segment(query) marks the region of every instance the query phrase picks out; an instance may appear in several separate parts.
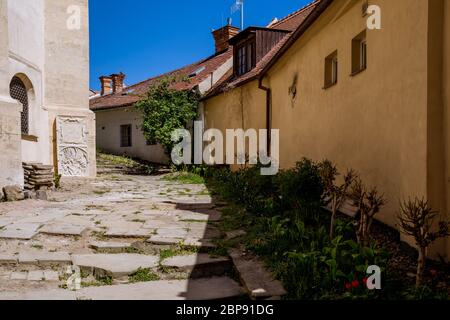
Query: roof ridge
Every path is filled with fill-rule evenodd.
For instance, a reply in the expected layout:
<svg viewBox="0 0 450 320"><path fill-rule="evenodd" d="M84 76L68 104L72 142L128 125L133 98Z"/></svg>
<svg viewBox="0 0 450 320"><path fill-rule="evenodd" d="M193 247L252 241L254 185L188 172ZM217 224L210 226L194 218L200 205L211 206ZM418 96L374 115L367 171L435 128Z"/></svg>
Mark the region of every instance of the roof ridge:
<svg viewBox="0 0 450 320"><path fill-rule="evenodd" d="M322 0L313 0L312 2L308 4L294 12L284 17L269 27L272 28L273 28L279 25L280 24L284 23L289 20L308 9L318 4Z"/></svg>
<svg viewBox="0 0 450 320"><path fill-rule="evenodd" d="M222 52L218 54L214 54L206 58L201 59L188 65L183 66L174 70L165 72L138 82L134 84L127 87L126 89L129 90L133 88L143 84L146 82L154 80L161 78L165 76L169 76L177 73L183 70L203 63L217 56L219 56L227 52Z"/></svg>

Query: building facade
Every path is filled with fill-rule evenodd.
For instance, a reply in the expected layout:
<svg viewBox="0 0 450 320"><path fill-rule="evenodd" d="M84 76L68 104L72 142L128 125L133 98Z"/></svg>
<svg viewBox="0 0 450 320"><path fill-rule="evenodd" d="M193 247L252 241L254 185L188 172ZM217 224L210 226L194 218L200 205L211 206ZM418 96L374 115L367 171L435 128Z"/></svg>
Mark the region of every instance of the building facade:
<svg viewBox="0 0 450 320"><path fill-rule="evenodd" d="M180 90L195 90L202 95L206 93L232 69L233 63L232 50L227 41L238 33L239 29L230 25L228 25L213 32L215 43L215 52L212 56L184 67L150 79L128 86L124 85L125 75L121 73L100 77L101 87L101 92L91 97L90 102L91 110L96 114L97 140L97 147L102 151L118 155L124 155L155 163L164 164L169 163L170 159L162 145L149 143L141 130L143 118L141 112L133 106L147 92L150 87L165 78L171 77L175 79L171 89ZM201 118L204 111L199 110Z"/></svg>
<svg viewBox="0 0 450 320"><path fill-rule="evenodd" d="M244 128L264 129L268 127L280 130L280 163L282 168L290 168L304 156L316 160L330 159L337 164L341 172L349 168L357 170L368 185L375 186L387 197L388 203L377 218L396 229L400 201L409 197L424 197L445 217L449 217L450 201L450 0L333 0L323 0L314 2L314 8L291 35L286 36L267 58L260 61L244 76L235 75L226 80L203 101L206 115L205 127L221 129ZM377 5L381 10L381 29L368 30L367 21L369 17L366 10L367 5ZM450 239L439 241L432 249L434 256L450 258ZM412 244L411 239L404 239Z"/></svg>
<svg viewBox="0 0 450 320"><path fill-rule="evenodd" d="M0 151L0 187L8 185L23 185L23 177L22 162L32 162L55 166L56 172L64 176L96 176L95 158L95 122L94 115L89 109L89 55L88 0L64 0L60 1L42 0L0 0Z"/></svg>

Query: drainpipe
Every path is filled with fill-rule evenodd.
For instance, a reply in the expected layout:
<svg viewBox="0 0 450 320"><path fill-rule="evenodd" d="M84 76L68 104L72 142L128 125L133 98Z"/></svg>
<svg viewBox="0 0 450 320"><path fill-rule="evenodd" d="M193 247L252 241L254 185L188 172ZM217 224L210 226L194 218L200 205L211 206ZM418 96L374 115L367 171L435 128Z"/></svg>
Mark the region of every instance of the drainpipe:
<svg viewBox="0 0 450 320"><path fill-rule="evenodd" d="M260 77L262 78L259 78L259 84L258 88L266 92L266 117L267 139L267 148L268 156L272 155L271 154L271 138L272 116L272 92L270 88L263 85L263 83L264 77Z"/></svg>

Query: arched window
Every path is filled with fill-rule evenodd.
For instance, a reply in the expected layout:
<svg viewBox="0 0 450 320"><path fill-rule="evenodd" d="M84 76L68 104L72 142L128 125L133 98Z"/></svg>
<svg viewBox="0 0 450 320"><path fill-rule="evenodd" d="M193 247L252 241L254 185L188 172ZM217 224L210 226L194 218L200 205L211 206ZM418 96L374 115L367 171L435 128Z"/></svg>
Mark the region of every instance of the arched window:
<svg viewBox="0 0 450 320"><path fill-rule="evenodd" d="M23 107L23 111L21 114L21 128L22 134L29 135L29 104L27 91L25 85L21 79L15 76L10 83L10 94L12 98L17 100L22 103Z"/></svg>

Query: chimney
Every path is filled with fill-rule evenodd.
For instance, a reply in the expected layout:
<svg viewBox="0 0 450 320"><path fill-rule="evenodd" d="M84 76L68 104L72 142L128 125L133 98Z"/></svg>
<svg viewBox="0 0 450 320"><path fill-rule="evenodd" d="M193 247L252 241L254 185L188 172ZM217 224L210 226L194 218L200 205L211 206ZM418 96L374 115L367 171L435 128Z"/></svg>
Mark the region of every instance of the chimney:
<svg viewBox="0 0 450 320"><path fill-rule="evenodd" d="M102 96L108 94L110 94L112 91L112 78L107 76L102 76L98 79L100 79L101 85L101 94Z"/></svg>
<svg viewBox="0 0 450 320"><path fill-rule="evenodd" d="M231 25L231 21L229 21L227 25L219 29L212 32L215 42L216 53L222 52L227 50L229 47L228 41L232 38L239 33L240 29Z"/></svg>
<svg viewBox="0 0 450 320"><path fill-rule="evenodd" d="M120 93L123 91L124 85L125 74L123 74L122 72L119 74L114 74L110 76L112 80L113 93Z"/></svg>

